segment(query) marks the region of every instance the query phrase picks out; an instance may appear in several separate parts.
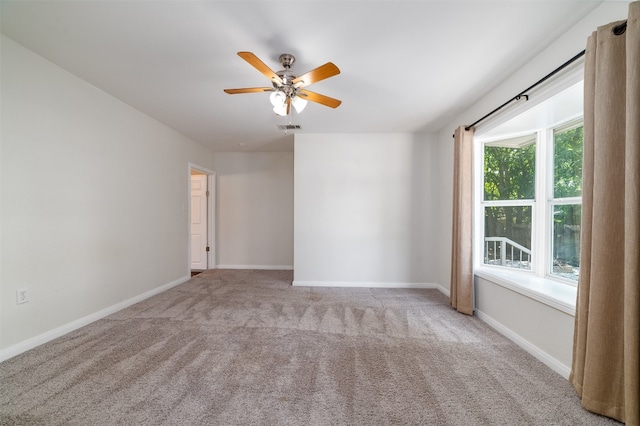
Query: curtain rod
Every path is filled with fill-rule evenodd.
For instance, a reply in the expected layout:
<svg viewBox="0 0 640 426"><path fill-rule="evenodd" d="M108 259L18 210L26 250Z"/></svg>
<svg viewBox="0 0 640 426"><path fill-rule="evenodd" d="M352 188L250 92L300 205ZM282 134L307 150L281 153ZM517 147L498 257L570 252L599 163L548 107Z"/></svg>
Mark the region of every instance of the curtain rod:
<svg viewBox="0 0 640 426"><path fill-rule="evenodd" d="M554 70L535 83L512 98L503 104L476 121L469 125L465 126L465 130L469 130L479 123L483 121L494 114L507 105L516 100L519 100L524 97L528 101L530 96L526 94L527 92L541 84L568 66L580 58L585 55L585 50L583 50Z"/></svg>
<svg viewBox="0 0 640 426"><path fill-rule="evenodd" d="M469 130L479 123L491 116L510 103L516 100L520 100L524 96L528 102L529 97L526 93L544 82L571 64L580 58L585 55L586 50L583 50L573 57L538 81L503 104L476 121L469 125L465 126L465 130ZM626 20L613 28L612 31L615 35L621 35L625 33L627 26L627 20Z"/></svg>

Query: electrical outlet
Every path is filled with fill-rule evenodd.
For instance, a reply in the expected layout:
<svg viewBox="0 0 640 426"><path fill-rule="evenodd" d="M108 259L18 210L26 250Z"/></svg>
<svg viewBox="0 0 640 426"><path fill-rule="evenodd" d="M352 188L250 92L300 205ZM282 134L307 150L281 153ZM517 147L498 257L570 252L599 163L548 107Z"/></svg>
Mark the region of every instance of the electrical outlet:
<svg viewBox="0 0 640 426"><path fill-rule="evenodd" d="M26 288L22 288L24 289L20 289L16 290L16 300L17 304L21 304L25 303L29 301L28 296L28 292Z"/></svg>

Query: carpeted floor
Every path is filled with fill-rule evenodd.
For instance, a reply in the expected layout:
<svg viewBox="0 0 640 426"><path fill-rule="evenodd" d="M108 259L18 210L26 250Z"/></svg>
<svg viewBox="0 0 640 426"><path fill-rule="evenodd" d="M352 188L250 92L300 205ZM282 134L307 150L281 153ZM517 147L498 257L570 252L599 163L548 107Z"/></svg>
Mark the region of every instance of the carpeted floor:
<svg viewBox="0 0 640 426"><path fill-rule="evenodd" d="M570 383L474 317L458 314L448 307L448 299L436 290L303 288L291 287L291 271L211 270L198 275L186 283L0 364L0 424L7 425L486 425L598 425L619 423L583 410Z"/></svg>

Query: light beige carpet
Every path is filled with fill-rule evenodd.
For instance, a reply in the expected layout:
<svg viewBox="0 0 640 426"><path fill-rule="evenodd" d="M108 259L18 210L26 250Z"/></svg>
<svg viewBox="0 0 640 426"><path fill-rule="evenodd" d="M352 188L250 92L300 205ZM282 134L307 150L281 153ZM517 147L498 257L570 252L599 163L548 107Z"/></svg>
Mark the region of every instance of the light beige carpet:
<svg viewBox="0 0 640 426"><path fill-rule="evenodd" d="M448 305L448 299L436 290L291 288L291 271L212 270L198 275L184 284L0 364L0 424L7 425L417 425L597 425L618 423L585 411L568 382L476 318L456 313Z"/></svg>

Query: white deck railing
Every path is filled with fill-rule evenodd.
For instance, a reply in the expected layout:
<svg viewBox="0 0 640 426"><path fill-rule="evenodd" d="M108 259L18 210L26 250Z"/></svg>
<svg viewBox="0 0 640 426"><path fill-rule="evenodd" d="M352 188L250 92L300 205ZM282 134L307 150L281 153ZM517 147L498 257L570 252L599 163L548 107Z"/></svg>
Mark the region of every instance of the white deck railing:
<svg viewBox="0 0 640 426"><path fill-rule="evenodd" d="M513 266L514 264L527 265L531 263L531 250L506 237L485 237L485 264L497 264L505 266Z"/></svg>

